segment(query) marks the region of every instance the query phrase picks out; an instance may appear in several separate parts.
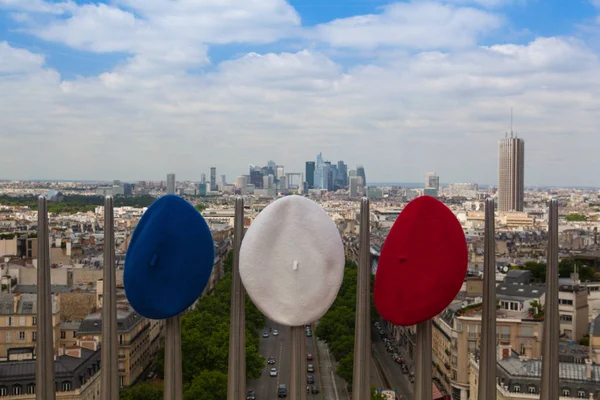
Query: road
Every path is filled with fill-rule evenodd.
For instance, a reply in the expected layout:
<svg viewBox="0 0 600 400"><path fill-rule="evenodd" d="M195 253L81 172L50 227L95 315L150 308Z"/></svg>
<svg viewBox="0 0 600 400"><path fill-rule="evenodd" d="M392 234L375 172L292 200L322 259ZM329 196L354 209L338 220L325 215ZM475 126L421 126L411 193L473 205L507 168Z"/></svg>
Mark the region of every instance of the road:
<svg viewBox="0 0 600 400"><path fill-rule="evenodd" d="M385 345L376 330L372 326L372 337L373 357L378 360L388 381L394 386L388 389L395 389L397 395L403 395L402 399L412 400L414 396L414 384L409 381L407 374L402 374L401 365L395 362L386 350ZM414 372L414 363L408 356L405 351L401 350L402 357L407 360L407 364L410 370Z"/></svg>
<svg viewBox="0 0 600 400"><path fill-rule="evenodd" d="M268 338L262 338L262 332L260 332L261 338L259 354L266 358L271 357L275 357L276 363L273 365L268 365L265 360L265 366L259 379L247 382L247 390L255 390L257 400L272 400L277 399L277 393L278 385L285 384L289 391L290 379L290 328L267 320L267 326L263 331L269 331L269 327L275 329L279 330L279 336L273 336L271 331ZM316 357L313 345L312 337L305 337L306 352L313 355L313 361L307 361L306 364L312 363L316 368ZM317 369L314 373L309 373L315 377L315 383L320 389L319 375ZM270 377L269 372L272 367L277 368L278 373L277 377ZM321 393L314 395L310 394L307 399L321 399Z"/></svg>

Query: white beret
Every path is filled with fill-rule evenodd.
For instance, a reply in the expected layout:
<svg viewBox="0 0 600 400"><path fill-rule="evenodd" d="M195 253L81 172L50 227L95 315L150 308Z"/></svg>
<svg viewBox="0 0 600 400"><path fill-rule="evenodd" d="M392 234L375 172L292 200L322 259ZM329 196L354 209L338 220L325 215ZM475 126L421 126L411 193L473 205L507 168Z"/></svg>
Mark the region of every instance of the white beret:
<svg viewBox="0 0 600 400"><path fill-rule="evenodd" d="M342 283L345 260L344 247L336 225L322 207L313 201L301 196L294 195L281 198L267 206L255 219L244 236L240 251L239 268L241 279L251 299L261 312L271 320L289 326L299 326L311 323L323 316L334 302Z"/></svg>

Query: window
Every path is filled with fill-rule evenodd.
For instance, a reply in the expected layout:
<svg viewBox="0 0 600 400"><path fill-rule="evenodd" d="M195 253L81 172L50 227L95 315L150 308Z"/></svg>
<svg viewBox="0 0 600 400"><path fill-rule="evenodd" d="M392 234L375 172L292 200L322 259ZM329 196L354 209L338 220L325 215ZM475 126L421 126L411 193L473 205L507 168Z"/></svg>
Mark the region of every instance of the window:
<svg viewBox="0 0 600 400"><path fill-rule="evenodd" d="M528 387L529 394L536 394L536 387L534 386L529 386L529 389Z"/></svg>
<svg viewBox="0 0 600 400"><path fill-rule="evenodd" d="M124 340L123 339L123 335L119 335L119 344L122 345L123 345Z"/></svg>
<svg viewBox="0 0 600 400"><path fill-rule="evenodd" d="M12 326L13 324L13 318L11 317L7 317L6 320L6 325L8 326Z"/></svg>
<svg viewBox="0 0 600 400"><path fill-rule="evenodd" d="M525 337L532 337L533 335L533 327L529 326L521 326L520 329L520 336Z"/></svg>
<svg viewBox="0 0 600 400"><path fill-rule="evenodd" d="M576 397L583 399L587 398L586 393L585 391L581 390L578 391L578 396Z"/></svg>
<svg viewBox="0 0 600 400"><path fill-rule="evenodd" d="M571 323L572 321L572 316L570 315L565 314L561 314L560 317L560 321L563 322Z"/></svg>
<svg viewBox="0 0 600 400"><path fill-rule="evenodd" d="M73 338L76 338L77 337L76 332L77 331L73 331L73 335L72 333Z"/></svg>
<svg viewBox="0 0 600 400"><path fill-rule="evenodd" d="M8 391L7 387L3 386L0 386L0 396L6 396L8 395Z"/></svg>
<svg viewBox="0 0 600 400"><path fill-rule="evenodd" d="M32 325L35 326L37 325L37 317L33 316L35 317L32 317Z"/></svg>
<svg viewBox="0 0 600 400"><path fill-rule="evenodd" d="M559 304L562 305L573 305L573 300L567 299L559 299Z"/></svg>
<svg viewBox="0 0 600 400"><path fill-rule="evenodd" d="M474 341L469 341L468 344L468 349L469 353L475 353L476 349L476 342Z"/></svg>
<svg viewBox="0 0 600 400"><path fill-rule="evenodd" d="M521 389L520 385L514 385L513 388L513 392L518 393L522 392L521 391Z"/></svg>
<svg viewBox="0 0 600 400"><path fill-rule="evenodd" d="M65 331L61 331L61 339L66 339L66 333Z"/></svg>
<svg viewBox="0 0 600 400"><path fill-rule="evenodd" d="M27 387L27 394L35 394L35 384L29 384Z"/></svg>
<svg viewBox="0 0 600 400"><path fill-rule="evenodd" d="M12 394L15 395L19 395L23 394L22 388L21 385L13 385L12 390Z"/></svg>
<svg viewBox="0 0 600 400"><path fill-rule="evenodd" d="M71 389L71 382L66 381L62 383L62 390L63 392L70 391Z"/></svg>
<svg viewBox="0 0 600 400"><path fill-rule="evenodd" d="M119 383L120 387L124 387L124 376L119 376Z"/></svg>
<svg viewBox="0 0 600 400"><path fill-rule="evenodd" d="M562 396L565 397L569 397L570 395L570 390L568 389L562 389Z"/></svg>
<svg viewBox="0 0 600 400"><path fill-rule="evenodd" d="M20 319L20 323L19 321L20 326L24 326L26 325L25 322L25 318L26 317L22 316L18 319Z"/></svg>
<svg viewBox="0 0 600 400"><path fill-rule="evenodd" d="M11 332L9 331L10 332L6 332L6 343L11 343L12 341Z"/></svg>
<svg viewBox="0 0 600 400"><path fill-rule="evenodd" d="M35 332L32 332L32 341L35 342L37 341L37 332L33 331Z"/></svg>
<svg viewBox="0 0 600 400"><path fill-rule="evenodd" d="M26 332L22 331L20 332L19 333L19 340L23 341L26 340Z"/></svg>

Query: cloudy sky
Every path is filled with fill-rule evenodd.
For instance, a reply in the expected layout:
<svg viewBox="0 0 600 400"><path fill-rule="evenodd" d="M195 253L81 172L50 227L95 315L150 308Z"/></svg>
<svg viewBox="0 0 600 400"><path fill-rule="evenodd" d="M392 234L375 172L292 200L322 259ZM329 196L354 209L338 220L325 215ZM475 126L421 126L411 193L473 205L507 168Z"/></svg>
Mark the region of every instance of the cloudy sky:
<svg viewBox="0 0 600 400"><path fill-rule="evenodd" d="M178 180L196 180L213 165L232 182L237 175L245 174L249 163L260 165L271 159L286 166L286 172L302 172L304 163L322 151L326 159L364 165L368 181L423 181L426 171L437 171L443 182L497 183L497 143L510 128L510 108L514 107L514 129L526 142L526 185L600 185L600 0L420 0L391 2L378 0L109 0L105 2L25 0L0 0L0 177L15 179L164 179L165 173L176 172Z"/></svg>

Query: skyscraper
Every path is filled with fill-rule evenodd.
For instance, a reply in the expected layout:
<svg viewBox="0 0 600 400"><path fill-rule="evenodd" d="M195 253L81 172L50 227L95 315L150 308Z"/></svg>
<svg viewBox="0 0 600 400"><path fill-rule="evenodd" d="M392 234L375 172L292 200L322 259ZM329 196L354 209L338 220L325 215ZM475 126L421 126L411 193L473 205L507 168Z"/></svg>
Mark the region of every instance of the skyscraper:
<svg viewBox="0 0 600 400"><path fill-rule="evenodd" d="M357 197L358 195L358 185L359 177L355 176L350 176L349 181L349 193L350 197Z"/></svg>
<svg viewBox="0 0 600 400"><path fill-rule="evenodd" d="M356 172L357 176L361 177L362 179L362 184L365 188L367 184L364 167L361 165L357 165L357 169Z"/></svg>
<svg viewBox="0 0 600 400"><path fill-rule="evenodd" d="M202 184L206 184L206 175L205 173L201 173L201 177L200 182Z"/></svg>
<svg viewBox="0 0 600 400"><path fill-rule="evenodd" d="M425 185L425 189L428 189L439 190L439 176L437 176L435 172L428 172L427 174L426 172Z"/></svg>
<svg viewBox="0 0 600 400"><path fill-rule="evenodd" d="M499 211L523 211L524 189L524 149L525 147L524 140L515 136L514 137L512 131L510 137L506 137L499 141L499 157L498 208Z"/></svg>
<svg viewBox="0 0 600 400"><path fill-rule="evenodd" d="M315 162L313 161L307 161L306 163L305 172L306 180L309 189L313 189L314 187L314 182Z"/></svg>
<svg viewBox="0 0 600 400"><path fill-rule="evenodd" d="M221 175L221 184L226 185L226 175Z"/></svg>
<svg viewBox="0 0 600 400"><path fill-rule="evenodd" d="M217 190L216 175L216 167L211 167L210 170L210 189L211 191L215 191Z"/></svg>
<svg viewBox="0 0 600 400"><path fill-rule="evenodd" d="M172 174L167 174L167 194L174 194L175 192L175 174L171 173Z"/></svg>
<svg viewBox="0 0 600 400"><path fill-rule="evenodd" d="M337 164L337 175L336 182L340 187L344 187L348 186L348 176L347 165L343 162L345 161L340 160Z"/></svg>

